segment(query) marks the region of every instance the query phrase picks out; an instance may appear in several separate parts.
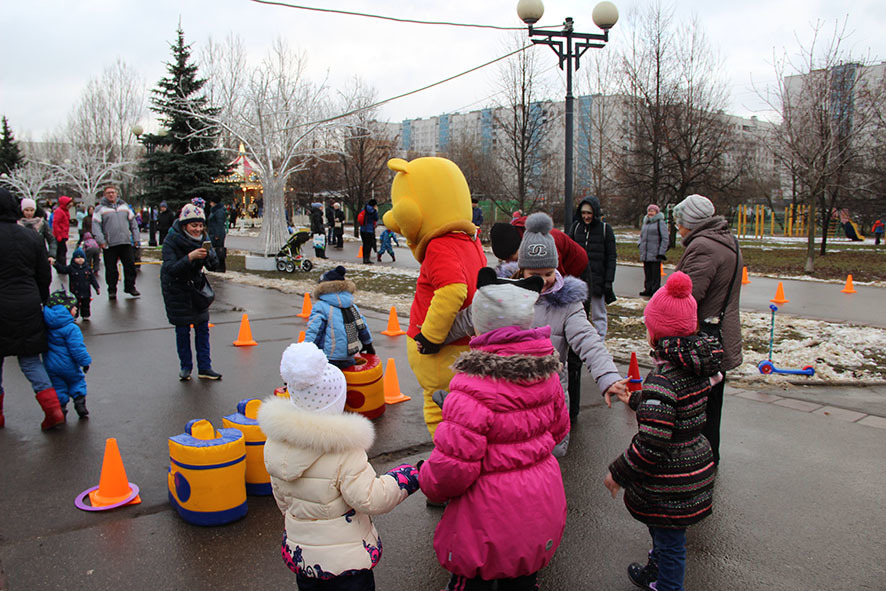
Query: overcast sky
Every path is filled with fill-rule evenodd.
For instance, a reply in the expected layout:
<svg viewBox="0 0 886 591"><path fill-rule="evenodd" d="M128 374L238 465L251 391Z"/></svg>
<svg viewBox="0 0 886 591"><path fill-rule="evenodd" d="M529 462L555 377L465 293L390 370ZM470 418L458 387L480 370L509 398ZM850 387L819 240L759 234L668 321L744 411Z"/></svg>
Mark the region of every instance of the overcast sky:
<svg viewBox="0 0 886 591"><path fill-rule="evenodd" d="M85 84L118 57L141 73L149 89L163 76L179 18L196 57L208 38L220 40L233 31L245 40L250 55L259 60L275 37L282 36L293 46L306 52L313 75L319 81L327 75L332 88L342 87L356 74L376 88L379 98L387 98L437 81L500 56L511 33L489 30L406 24L259 4L245 0L5 0L0 14L2 65L0 69L0 113L7 116L18 138L40 139L43 134L62 125ZM798 38L808 43L812 22L824 20L827 34L848 15L849 45L854 53L886 60L886 0L749 0L723 3L716 0L679 0L676 18L683 20L696 16L715 49L721 54L731 95L730 113L767 116L766 108L751 88L751 80L761 88L773 82L772 52L797 51ZM443 3L424 0L291 0L291 3L424 20L442 20L503 26L522 26L515 12L516 0L449 0ZM382 117L392 121L481 108L493 102L495 70L493 66L383 107ZM578 31L597 32L590 15L594 1L547 0L541 25L558 29L564 17L573 16ZM566 87L551 49L536 46L552 80L552 98L561 100ZM623 24L638 3L617 1ZM611 33L612 47L624 41L617 24ZM141 123L151 128L147 115Z"/></svg>

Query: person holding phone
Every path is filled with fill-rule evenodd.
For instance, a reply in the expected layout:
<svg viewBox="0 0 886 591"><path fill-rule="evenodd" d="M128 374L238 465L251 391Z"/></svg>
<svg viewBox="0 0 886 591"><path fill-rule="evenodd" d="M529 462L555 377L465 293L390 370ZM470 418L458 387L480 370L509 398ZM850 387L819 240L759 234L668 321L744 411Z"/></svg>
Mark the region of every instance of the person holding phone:
<svg viewBox="0 0 886 591"><path fill-rule="evenodd" d="M190 342L190 328L194 328L194 339L199 379L218 380L223 376L213 370L210 355L209 326L209 309L214 296L203 269L217 270L218 260L205 231L205 216L202 209L192 204L186 204L163 244L162 252L161 285L168 320L175 328L177 350L180 361L179 380L184 381L190 380L193 364Z"/></svg>

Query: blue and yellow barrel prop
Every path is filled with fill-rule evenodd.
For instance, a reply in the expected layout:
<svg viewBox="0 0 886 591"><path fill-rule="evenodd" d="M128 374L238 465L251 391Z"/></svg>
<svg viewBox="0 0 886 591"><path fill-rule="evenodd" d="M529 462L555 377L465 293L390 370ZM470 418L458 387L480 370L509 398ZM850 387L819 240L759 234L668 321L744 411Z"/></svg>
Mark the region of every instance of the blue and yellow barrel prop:
<svg viewBox="0 0 886 591"><path fill-rule="evenodd" d="M223 426L240 430L245 437L246 463L245 485L247 495L260 496L272 495L272 489L269 475L264 464L264 446L267 438L258 425L257 414L262 401L258 399L244 399L237 404L237 413L223 417Z"/></svg>
<svg viewBox="0 0 886 591"><path fill-rule="evenodd" d="M170 466L168 476L169 501L186 522L196 525L211 526L227 524L242 518L247 512L245 481L246 465L246 448L244 434L238 429L224 428L217 431L207 419L195 419L186 424L185 433L169 438Z"/></svg>
<svg viewBox="0 0 886 591"><path fill-rule="evenodd" d="M359 353L355 356L356 364L342 370L347 382L347 396L345 410L359 413L370 419L376 418L384 413L386 407L384 398L383 375L383 367L379 356Z"/></svg>

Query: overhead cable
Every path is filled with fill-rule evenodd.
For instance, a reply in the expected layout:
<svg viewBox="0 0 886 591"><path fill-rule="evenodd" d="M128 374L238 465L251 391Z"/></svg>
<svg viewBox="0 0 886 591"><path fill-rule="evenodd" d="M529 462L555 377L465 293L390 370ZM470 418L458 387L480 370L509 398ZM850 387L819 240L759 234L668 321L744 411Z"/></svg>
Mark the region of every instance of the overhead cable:
<svg viewBox="0 0 886 591"><path fill-rule="evenodd" d="M270 0L250 0L254 3L277 6L309 11L322 12L364 17L403 23L450 26L490 29L507 31L516 30L525 30L525 27L505 27L490 25L448 22L446 21L425 21L387 16L334 9L305 6Z"/></svg>

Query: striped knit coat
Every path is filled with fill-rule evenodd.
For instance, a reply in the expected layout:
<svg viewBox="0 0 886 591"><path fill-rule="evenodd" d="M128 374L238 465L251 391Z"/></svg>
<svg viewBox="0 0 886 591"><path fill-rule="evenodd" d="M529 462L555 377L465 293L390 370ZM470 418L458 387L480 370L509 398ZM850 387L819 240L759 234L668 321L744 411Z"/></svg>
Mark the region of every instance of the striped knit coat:
<svg viewBox="0 0 886 591"><path fill-rule="evenodd" d="M628 405L637 412L638 431L627 450L609 466L614 481L625 489L624 502L632 517L648 525L667 528L684 528L701 520L711 513L715 471L710 444L702 434L708 393L719 372L723 352L720 344L709 336L663 337L653 354L657 364L644 381L643 389L633 394Z"/></svg>

